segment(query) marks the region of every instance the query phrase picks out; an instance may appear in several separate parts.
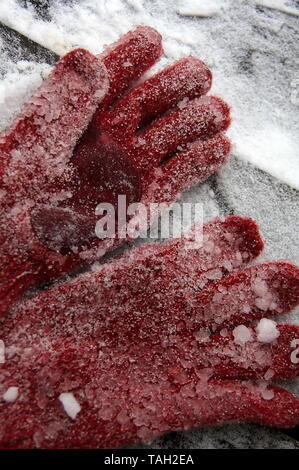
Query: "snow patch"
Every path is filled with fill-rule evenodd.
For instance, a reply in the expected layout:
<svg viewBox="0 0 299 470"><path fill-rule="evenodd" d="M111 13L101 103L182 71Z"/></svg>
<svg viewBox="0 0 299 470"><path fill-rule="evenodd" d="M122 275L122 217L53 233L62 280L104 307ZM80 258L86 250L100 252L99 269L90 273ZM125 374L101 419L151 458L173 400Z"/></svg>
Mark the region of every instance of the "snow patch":
<svg viewBox="0 0 299 470"><path fill-rule="evenodd" d="M220 13L222 9L227 5L227 1L217 0L196 0L198 1L190 0L185 0L181 2L180 1L180 5L177 10L177 13L183 16L209 17L213 16Z"/></svg>
<svg viewBox="0 0 299 470"><path fill-rule="evenodd" d="M244 325L239 325L233 330L234 342L241 345L245 344L248 342L252 341L253 337L252 338L252 333L251 329L250 329Z"/></svg>
<svg viewBox="0 0 299 470"><path fill-rule="evenodd" d="M81 407L80 405L74 396L73 393L67 392L59 394L59 399L63 406L65 411L70 418L74 420L76 419L77 414L81 411Z"/></svg>
<svg viewBox="0 0 299 470"><path fill-rule="evenodd" d="M275 321L266 318L262 318L259 322L256 328L257 336L258 341L264 343L270 343L277 339L279 337L280 333L278 329Z"/></svg>
<svg viewBox="0 0 299 470"><path fill-rule="evenodd" d="M275 124L266 123L259 129L254 129L250 126L243 134L243 138L241 140L232 129L232 137L235 141L235 152L238 156L247 160L279 179L284 181L295 188L299 188L299 170L298 147L293 135L290 131L282 128ZM281 164L284 160L285 164Z"/></svg>
<svg viewBox="0 0 299 470"><path fill-rule="evenodd" d="M299 16L299 10L291 6L291 2L290 1L280 0L259 0L259 1L255 3L259 6L260 6L275 10L285 13L290 14L295 16Z"/></svg>
<svg viewBox="0 0 299 470"><path fill-rule="evenodd" d="M10 403L14 402L17 398L19 393L19 391L18 387L14 386L11 387L10 386L4 394L3 393L3 398L5 402Z"/></svg>

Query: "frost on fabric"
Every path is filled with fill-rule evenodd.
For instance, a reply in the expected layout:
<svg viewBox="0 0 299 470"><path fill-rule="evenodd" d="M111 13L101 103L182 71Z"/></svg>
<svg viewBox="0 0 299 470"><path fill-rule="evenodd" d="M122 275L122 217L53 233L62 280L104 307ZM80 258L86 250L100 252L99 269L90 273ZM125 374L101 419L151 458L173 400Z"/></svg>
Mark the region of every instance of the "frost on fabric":
<svg viewBox="0 0 299 470"><path fill-rule="evenodd" d="M73 394L68 392L64 392L59 395L59 399L61 402L65 411L70 418L74 420L79 412L81 411L81 407L80 405Z"/></svg>
<svg viewBox="0 0 299 470"><path fill-rule="evenodd" d="M5 379L15 378L28 383L33 363L38 377L24 396L25 410L21 405L17 410L24 418L31 434L30 425L34 428L34 444L38 446L65 443L66 438L91 446L100 440L103 445L113 442L124 445L138 438L146 441L167 430L214 422L225 419L260 419L262 423L288 425L297 419L298 407L295 399L275 392L262 382L256 387L249 383L213 383L213 377L235 377L241 379L264 377L265 381L276 376L281 357L271 343L255 341L244 324L234 329L233 339L228 328L221 328L221 338L210 333L217 332L230 314L235 325L237 319L250 321L256 315L282 313L281 299L288 288L288 278L278 279L279 267L274 263L257 271L251 270L245 279L237 272L260 252L261 241L248 230L218 221L206 229L203 249L190 254L183 243L171 242L160 248L150 247L137 251L57 288L27 301L11 313L16 325L6 330L12 346L10 354L12 367L8 364ZM225 128L227 117L220 100L200 100L206 106L204 123L198 119L204 108L189 107L184 96L177 106L185 120L176 119L175 113L170 114L156 133L152 132L153 156L157 156L156 150L165 152L172 143L164 138L169 131L169 118L181 127L172 127L182 139L189 139L189 126L197 119L197 135L206 137L210 132ZM184 157L192 155L194 149L205 156L224 156L218 139L211 139L205 154L202 147L188 146ZM185 186L180 180L179 164L176 172L166 163L161 173L175 175L176 190ZM66 414L75 422L73 432L57 407L57 394ZM274 400L275 415L269 418L261 400ZM212 291L211 303L206 310L200 306L209 287ZM27 404L39 407L29 418L26 410ZM209 160L204 159L204 175L217 166L208 166ZM146 145L148 134L138 138L139 147ZM290 340L287 347L282 341L283 352L289 352ZM295 373L291 363L287 370L290 376ZM256 409L262 409L265 413L255 417ZM19 439L21 430L17 427L13 431ZM189 169L194 167L194 159L189 158ZM214 322L211 314L214 307L217 314ZM271 288L273 277L278 293ZM190 173L188 183L198 176ZM289 407L285 406L284 398L290 400ZM232 275L226 285L225 281L228 273ZM295 304L292 298L286 308ZM198 299L196 294L201 291L203 296ZM285 416L290 408L292 417ZM179 145L177 149L181 152L185 148ZM210 85L207 79L204 90ZM125 123L118 119L114 124ZM128 106L128 117L132 109ZM63 391L74 390L74 394ZM154 262L148 254L154 255Z"/></svg>
<svg viewBox="0 0 299 470"><path fill-rule="evenodd" d="M3 395L3 400L8 403L12 403L13 402L17 399L19 392L18 387L12 386L13 387L9 387Z"/></svg>
<svg viewBox="0 0 299 470"><path fill-rule="evenodd" d="M264 318L262 318L259 322L256 328L258 341L262 342L263 343L270 343L277 339L279 337L280 333L278 329L275 321Z"/></svg>
<svg viewBox="0 0 299 470"><path fill-rule="evenodd" d="M257 256L262 246L255 224L247 219L231 217L223 220L215 220L204 227L205 238L209 240L209 249L186 250L187 240L172 240L165 243L138 247L103 265L97 265L92 271L37 295L16 306L4 320L3 330L9 349L0 386L0 394L4 393L12 381L22 386L22 401L16 401L16 412L26 424L31 446L65 446L69 442L79 442L81 446L123 446L141 439L146 441L166 431L230 420L254 420L266 424L285 426L297 420L299 411L297 399L292 395L269 386L269 380L286 376L292 377L298 373L298 366L291 361L291 342L299 334L296 327L279 327L280 334L275 343L260 343L252 327L250 340L245 326L235 318L234 331L228 328L220 334L212 334L213 318L204 328L200 328L201 304L197 302L198 280L205 271L221 266L223 259L234 261L236 247L238 252L236 269L231 273L224 270L221 281L208 280L201 293L203 297L214 285L233 275L239 278L243 252L247 253L245 263ZM253 292L251 285L256 275L256 271L249 271L247 285L238 288L239 303L242 307L242 292L253 294L252 306L256 295L263 292ZM5 417L4 438L12 433L17 440L22 434L22 429L10 421L9 415L4 408ZM184 298L193 294L194 310L185 309L179 302L178 293ZM222 299L222 318L232 307ZM216 290L222 295L230 291L229 282L225 290ZM291 283L296 272L292 271L287 282ZM270 414L267 402L274 404ZM251 378L260 381L257 385L250 382ZM36 373L32 381L32 364ZM286 291L291 296L291 289L285 286ZM57 406L58 396L63 408ZM274 272L277 278L280 272L276 268ZM29 379L31 387L25 386ZM298 302L298 296L292 302Z"/></svg>
<svg viewBox="0 0 299 470"><path fill-rule="evenodd" d="M72 151L78 139L88 124L98 104L107 90L108 84L106 71L100 61L87 51L76 49L60 60L48 77L27 103L11 125L0 136L1 163L0 167L1 191L0 195L1 245L0 259L3 270L0 274L2 295L0 310L5 310L10 301L10 296L13 298L29 284L40 269L35 263L34 255L44 259L43 247L39 246L31 221L31 216L40 203L48 203L55 207L59 201L68 200L70 185L73 181L73 171L69 163ZM48 262L49 270L55 262L59 269L60 260L55 260L55 253L53 259ZM6 287L9 282L9 291Z"/></svg>
<svg viewBox="0 0 299 470"><path fill-rule="evenodd" d="M260 318L265 315L265 311L269 315L282 314L287 307L285 301L283 300L285 289L293 290L294 300L297 295L297 274L295 274L294 285L285 280L289 277L289 270L290 264L282 262L274 263L268 263L251 267L246 269L238 275L233 272L227 277L219 280L211 286L207 292L202 298L204 302L204 306L198 314L204 322L214 321L213 329L217 330L227 326L231 322L233 323L235 318L242 318L245 323L255 318ZM230 307L223 313L223 303ZM198 294L198 301L201 302L201 294ZM189 307L192 310L192 301ZM235 268L239 265L235 263Z"/></svg>
<svg viewBox="0 0 299 470"><path fill-rule="evenodd" d="M258 388L260 392L263 399L266 400L272 400L274 397L274 393L273 389L269 389L268 386L268 382L265 380L261 380L258 385Z"/></svg>
<svg viewBox="0 0 299 470"><path fill-rule="evenodd" d="M51 184L57 185L57 179L70 179L70 173L66 165L69 161L71 153L79 137L88 123L98 103L106 92L108 84L102 65L86 51L77 49L61 60L28 103L24 107L21 113L10 127L4 131L0 137L1 149L3 157L3 189L6 190L6 184L12 185L15 191L14 198L23 198L27 199L34 194L34 202L36 203L36 193L39 192L39 198L43 201L48 201L52 189Z"/></svg>
<svg viewBox="0 0 299 470"><path fill-rule="evenodd" d="M252 333L251 329L248 328L244 325L240 325L234 329L233 332L234 340L236 344L244 344L253 339Z"/></svg>

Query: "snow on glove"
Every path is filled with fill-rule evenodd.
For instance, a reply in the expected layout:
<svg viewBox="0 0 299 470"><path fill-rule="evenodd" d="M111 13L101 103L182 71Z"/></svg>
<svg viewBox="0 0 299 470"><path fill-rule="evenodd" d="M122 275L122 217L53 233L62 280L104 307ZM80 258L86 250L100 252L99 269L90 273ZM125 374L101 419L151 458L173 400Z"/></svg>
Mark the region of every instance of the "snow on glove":
<svg viewBox="0 0 299 470"><path fill-rule="evenodd" d="M171 240L164 244L138 247L104 265L96 266L92 271L37 295L15 307L3 320L3 355L5 359L1 372L0 397L2 394L0 435L1 447L87 448L124 446L139 441L148 441L167 431L230 422L254 422L276 427L290 427L299 423L299 399L287 390L269 385L270 380L297 377L299 370L298 346L299 340L299 326L277 325L266 317L287 313L299 303L299 269L288 262L272 262L246 267L262 251L263 244L256 225L252 220L229 216L226 220L217 219L204 226L203 248L194 250L187 249L189 239ZM250 326L253 320L260 320L256 326Z"/></svg>
<svg viewBox="0 0 299 470"><path fill-rule="evenodd" d="M100 58L107 69L110 85L107 93L107 77L98 59L81 50L71 52L57 64L54 70L16 120L1 138L1 215L0 288L2 312L30 286L42 282L49 282L83 264L99 257L121 241L114 239L99 240L95 233L95 207L101 202L116 204L118 195L126 195L128 205L133 202L172 202L181 191L206 178L224 164L230 149L230 142L221 132L227 128L230 120L228 107L221 99L205 96L211 85L211 73L201 61L191 57L181 60L124 94L127 89L160 57L162 50L160 35L151 28L139 27L103 53ZM101 99L103 100L81 140L77 142Z"/></svg>
<svg viewBox="0 0 299 470"><path fill-rule="evenodd" d="M32 217L36 206L41 203L50 203L54 205L69 195L66 189L73 177L69 159L78 139L90 121L100 101L108 90L107 72L99 59L82 49L78 49L69 53L60 60L50 75L44 82L37 92L25 106L16 120L0 137L0 179L1 183L0 198L0 262L1 266L0 279L0 312L4 311L14 299L36 280L44 278L40 270L52 269L59 270L61 264L68 264L68 260L62 260L53 250L52 252L39 240L34 231Z"/></svg>

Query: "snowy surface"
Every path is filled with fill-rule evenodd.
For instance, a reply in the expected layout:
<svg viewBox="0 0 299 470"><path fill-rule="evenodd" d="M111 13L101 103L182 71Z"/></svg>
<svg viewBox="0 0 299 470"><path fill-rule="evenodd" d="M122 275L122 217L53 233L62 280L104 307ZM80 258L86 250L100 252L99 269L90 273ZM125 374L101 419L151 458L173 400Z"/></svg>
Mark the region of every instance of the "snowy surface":
<svg viewBox="0 0 299 470"><path fill-rule="evenodd" d="M299 94L298 49L296 35L298 31L298 10L294 1L190 1L110 0L52 1L44 19L31 7L25 10L17 0L0 1L0 21L57 54L62 54L76 46L85 47L98 54L105 45L117 39L119 35L139 24L149 24L163 34L165 54L156 70L177 59L191 54L203 59L214 73L213 93L219 94L232 105L234 120L230 132L234 145L233 155L227 166L206 182L183 195L182 201L204 202L205 220L218 215L233 213L256 218L267 244L261 259L287 258L299 264L298 242L299 220L298 194L294 188L299 188L299 169L298 118ZM6 32L0 38L1 57L0 64L0 127L4 128L22 104L47 74L54 59L54 54L30 54L30 45L11 44ZM278 431L256 426L242 425L172 434L153 443L154 448L223 448L262 447L299 448L296 443ZM287 318L298 323L298 312L293 312Z"/></svg>
<svg viewBox="0 0 299 470"><path fill-rule="evenodd" d="M279 332L276 326L276 322L272 320L266 318L262 318L259 322L256 329L257 333L257 340L263 343L270 343L277 339L280 333Z"/></svg>

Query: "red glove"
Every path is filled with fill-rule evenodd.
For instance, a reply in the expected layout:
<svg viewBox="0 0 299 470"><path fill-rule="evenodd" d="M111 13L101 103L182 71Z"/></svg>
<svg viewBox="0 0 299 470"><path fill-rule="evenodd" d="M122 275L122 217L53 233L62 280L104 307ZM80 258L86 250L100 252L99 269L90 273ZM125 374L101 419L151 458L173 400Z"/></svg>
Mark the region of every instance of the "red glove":
<svg viewBox="0 0 299 470"><path fill-rule="evenodd" d="M151 28L140 27L126 35L100 57L107 70L110 83L108 92L107 76L100 60L83 50L72 51L59 61L53 71L11 126L1 138L1 156L0 171L2 181L0 199L1 216L0 287L0 311L4 312L28 287L41 282L47 282L71 271L74 267L98 258L123 240L110 239L100 240L95 235L95 208L99 202L116 203L117 194L125 194L128 202L172 202L181 191L206 178L224 164L230 149L230 142L221 132L227 128L230 120L228 106L218 98L204 96L211 86L211 73L202 62L191 57L180 61L122 95L162 54L161 36ZM74 152L74 147L104 95L104 99Z"/></svg>
<svg viewBox="0 0 299 470"><path fill-rule="evenodd" d="M287 262L270 262L245 268L260 252L263 246L256 224L248 218L228 217L225 221L217 220L205 225L203 249L186 250L187 240L173 240L161 245L142 246L71 281L58 285L16 306L4 320L5 363L2 367L0 390L2 396L0 432L2 447L88 448L125 446L139 440L147 441L167 431L228 422L255 422L270 426L289 427L299 424L299 399L288 391L268 384L270 380L297 377L299 369L299 326L277 325L264 317L287 313L299 303L299 269ZM263 318L256 326L244 326Z"/></svg>

